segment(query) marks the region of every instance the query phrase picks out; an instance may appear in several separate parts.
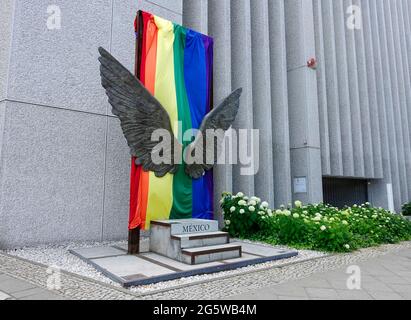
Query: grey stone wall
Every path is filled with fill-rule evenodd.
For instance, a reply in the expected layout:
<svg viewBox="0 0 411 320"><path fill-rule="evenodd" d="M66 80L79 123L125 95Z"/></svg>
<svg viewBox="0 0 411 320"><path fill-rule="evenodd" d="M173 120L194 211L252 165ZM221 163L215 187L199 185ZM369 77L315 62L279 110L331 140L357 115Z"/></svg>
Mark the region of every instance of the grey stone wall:
<svg viewBox="0 0 411 320"><path fill-rule="evenodd" d="M112 116L100 83L97 59L97 46L105 46L128 67L133 70L135 43L133 21L137 10L141 8L213 36L215 40L214 83L214 101L219 101L237 87L244 87L241 113L235 127L261 129L260 172L254 177L241 177L238 166L219 166L215 171L215 189L216 209L222 191L241 191L267 199L273 207L298 199L307 202L322 201L322 177L356 177L370 180L370 199L375 205L388 207L387 184L393 184L395 209L399 210L402 203L411 200L411 76L411 5L408 0L175 0L86 0L38 0L34 6L29 0L2 0L0 4L0 160L0 248L7 248L51 242L90 240L125 239L127 232L129 184L129 154L116 118ZM363 26L359 31L346 28L347 7L352 4L361 6ZM47 7L52 4L60 6L63 22L60 30L47 30ZM307 194L294 194L293 180L297 177L307 177ZM315 55L318 60L317 71L306 68L306 61Z"/></svg>
<svg viewBox="0 0 411 320"><path fill-rule="evenodd" d="M108 49L133 71L134 63L135 37L133 26L136 10L143 9L177 22L182 23L182 1L93 0L89 1L73 0L38 0L35 5L29 0L5 0L0 3L1 32L0 37L0 154L1 158L0 175L0 248L14 248L20 246L51 242L116 239L125 239L127 235L129 184L129 152L116 118L112 117L106 97L100 83L97 47L102 46ZM61 10L61 30L49 30L46 23L48 16L47 9L48 5L58 5Z"/></svg>

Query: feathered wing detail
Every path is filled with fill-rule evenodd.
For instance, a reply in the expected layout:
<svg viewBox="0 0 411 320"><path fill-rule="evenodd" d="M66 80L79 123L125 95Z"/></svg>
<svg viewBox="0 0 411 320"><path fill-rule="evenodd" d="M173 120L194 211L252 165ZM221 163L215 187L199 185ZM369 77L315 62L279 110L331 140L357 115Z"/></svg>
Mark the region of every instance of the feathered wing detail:
<svg viewBox="0 0 411 320"><path fill-rule="evenodd" d="M169 173L173 174L177 171L179 162L176 158L181 157L182 147L173 134L169 116L167 112L157 99L143 86L143 84L109 53L104 49L100 47L99 50L100 55L99 60L101 64L100 68L102 84L106 91L110 103L112 107L112 113L120 119L122 129L131 151L131 154L137 158L137 164L142 166L144 171L153 171L157 177L162 177ZM162 149L159 151L159 141L152 141L152 134L159 129L164 133L169 133L169 143L162 143ZM158 154L162 159L166 159L165 163L153 163L152 154Z"/></svg>
<svg viewBox="0 0 411 320"><path fill-rule="evenodd" d="M238 113L240 105L240 98L243 90L240 88L231 93L219 106L214 109L204 118L199 131L194 141L185 149L184 158L186 164L185 173L194 179L199 179L204 175L206 171L211 170L216 163L222 149L221 149L226 131L232 126ZM201 160L197 160L197 155L200 154Z"/></svg>

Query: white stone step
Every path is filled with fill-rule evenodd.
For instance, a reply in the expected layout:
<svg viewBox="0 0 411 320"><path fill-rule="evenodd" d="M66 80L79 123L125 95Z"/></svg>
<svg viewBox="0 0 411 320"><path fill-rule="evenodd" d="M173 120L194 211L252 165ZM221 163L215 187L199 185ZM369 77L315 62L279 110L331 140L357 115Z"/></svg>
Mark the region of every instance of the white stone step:
<svg viewBox="0 0 411 320"><path fill-rule="evenodd" d="M218 232L218 221L211 220L195 219L183 219L181 220L160 220L151 222L152 226L159 228L166 228L170 229L170 234L173 235L190 234L201 233Z"/></svg>
<svg viewBox="0 0 411 320"><path fill-rule="evenodd" d="M191 234L173 235L171 237L172 241L178 241L180 249L193 248L208 246L212 246L224 244L229 244L229 235L227 232L217 231L218 232L198 233Z"/></svg>
<svg viewBox="0 0 411 320"><path fill-rule="evenodd" d="M242 249L241 245L235 244L225 244L223 245L209 246L194 248L189 248L181 250L181 257L183 262L187 264L195 265L217 261L238 258L242 256Z"/></svg>

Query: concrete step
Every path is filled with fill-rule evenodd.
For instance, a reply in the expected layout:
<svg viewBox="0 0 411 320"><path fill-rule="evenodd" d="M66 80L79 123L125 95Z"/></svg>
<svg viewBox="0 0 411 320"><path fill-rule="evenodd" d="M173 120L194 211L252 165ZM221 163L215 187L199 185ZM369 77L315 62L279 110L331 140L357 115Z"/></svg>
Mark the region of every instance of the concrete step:
<svg viewBox="0 0 411 320"><path fill-rule="evenodd" d="M181 256L182 262L188 264L195 265L217 261L231 259L240 258L242 255L242 249L241 245L235 244L222 244L224 245L207 246L195 248L189 248L181 250Z"/></svg>
<svg viewBox="0 0 411 320"><path fill-rule="evenodd" d="M171 235L194 234L198 233L202 233L217 232L218 230L218 221L211 220L195 219L183 219L179 220L159 220L151 222L153 228L163 229Z"/></svg>
<svg viewBox="0 0 411 320"><path fill-rule="evenodd" d="M229 234L226 232L216 231L218 232L198 233L190 234L174 235L170 236L172 241L178 241L180 249L194 248L219 245L224 244L229 244Z"/></svg>

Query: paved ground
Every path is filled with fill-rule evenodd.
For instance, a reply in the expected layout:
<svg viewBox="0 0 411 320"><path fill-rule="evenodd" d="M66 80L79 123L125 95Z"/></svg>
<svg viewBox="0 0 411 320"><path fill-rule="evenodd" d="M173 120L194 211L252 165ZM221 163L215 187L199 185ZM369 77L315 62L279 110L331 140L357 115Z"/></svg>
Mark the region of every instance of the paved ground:
<svg viewBox="0 0 411 320"><path fill-rule="evenodd" d="M371 248L348 254L330 256L280 267L203 282L171 288L156 292L138 293L68 273L62 272L60 276L61 287L56 291L47 291L47 285L50 281L50 271L47 267L0 253L0 300L9 299L71 299L96 300L105 299L109 300L154 299L295 299L411 299L411 241L400 244ZM347 281L350 275L346 273L348 266L358 266L361 273L361 290L348 290Z"/></svg>
<svg viewBox="0 0 411 320"><path fill-rule="evenodd" d="M347 287L347 280L352 280L353 273L348 274L347 266L334 271L316 274L304 279L269 286L238 295L227 298L232 299L291 300L343 299L354 300L378 300L382 299L387 300L411 300L411 249L406 249L360 263L354 267L359 276L357 284L361 287L351 290ZM353 282L348 281L350 285Z"/></svg>
<svg viewBox="0 0 411 320"><path fill-rule="evenodd" d="M0 273L0 300L57 300L61 300L65 298L60 295L54 293L46 289L37 286L27 281L21 280L10 276L5 274Z"/></svg>
<svg viewBox="0 0 411 320"><path fill-rule="evenodd" d="M100 246L88 248L74 249L70 251L82 260L94 266L116 282L128 287L156 283L160 277L163 282L167 280L178 280L184 277L191 276L200 276L206 273L210 273L235 270L245 266L258 265L274 261L279 262L298 256L297 250L291 250L235 241L229 245L241 246L243 255L239 256L238 248L234 251L239 257L233 259L218 253L214 253L214 261L195 265L189 265L153 252L146 252L136 255L127 255L127 245L121 246ZM208 246L207 249L212 248L212 246Z"/></svg>

